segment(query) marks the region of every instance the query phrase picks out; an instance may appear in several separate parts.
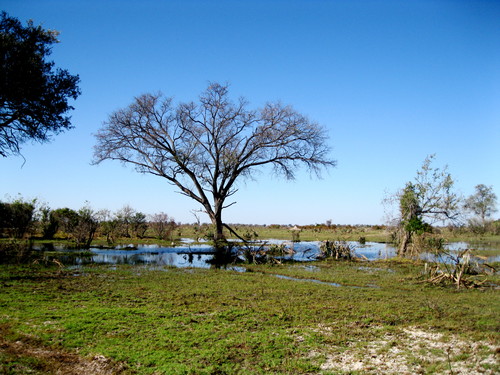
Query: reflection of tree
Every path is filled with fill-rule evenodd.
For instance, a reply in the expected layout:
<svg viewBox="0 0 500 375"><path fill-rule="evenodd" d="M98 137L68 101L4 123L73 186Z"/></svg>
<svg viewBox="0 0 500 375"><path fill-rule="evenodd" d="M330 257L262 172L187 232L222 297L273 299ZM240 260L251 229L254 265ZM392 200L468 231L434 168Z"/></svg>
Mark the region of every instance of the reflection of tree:
<svg viewBox="0 0 500 375"><path fill-rule="evenodd" d="M158 257L159 260L158 264L169 266L176 266L176 262L177 254L173 253L167 253L165 254L164 254L160 257Z"/></svg>

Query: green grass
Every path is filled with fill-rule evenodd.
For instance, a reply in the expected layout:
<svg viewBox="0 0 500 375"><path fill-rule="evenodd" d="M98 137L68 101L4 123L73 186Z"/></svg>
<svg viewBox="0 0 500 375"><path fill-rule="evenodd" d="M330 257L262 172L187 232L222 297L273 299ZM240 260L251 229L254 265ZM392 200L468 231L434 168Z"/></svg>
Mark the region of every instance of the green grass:
<svg viewBox="0 0 500 375"><path fill-rule="evenodd" d="M409 262L346 263L325 261L315 263L312 269L300 264L277 266L250 266L251 272L242 273L211 269L178 269L150 270L145 267L118 266L114 267L99 266L61 272L54 268L10 266L0 266L0 334L7 342L30 341L33 345L76 353L81 356L103 355L118 363L125 363L128 373L151 374L264 374L271 373L294 374L321 373L320 366L329 352L345 350L354 345L362 345L400 331L406 327L418 327L445 333L452 332L466 339L485 340L498 346L500 329L498 289L456 291L452 288L427 285L419 277L421 267ZM0 351L0 359L3 373L16 373L12 355ZM305 279L339 283L346 287L336 287L305 281L296 281L277 278L276 274ZM22 369L37 367L37 358L26 356L15 359ZM386 350L396 343L389 343Z"/></svg>

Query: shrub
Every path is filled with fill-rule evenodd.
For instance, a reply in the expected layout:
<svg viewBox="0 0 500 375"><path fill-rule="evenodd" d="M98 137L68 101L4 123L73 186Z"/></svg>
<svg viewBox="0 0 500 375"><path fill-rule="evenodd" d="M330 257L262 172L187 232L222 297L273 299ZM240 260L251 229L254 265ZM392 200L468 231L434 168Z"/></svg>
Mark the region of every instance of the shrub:
<svg viewBox="0 0 500 375"><path fill-rule="evenodd" d="M320 247L320 253L317 258L330 258L350 260L353 257L355 248L354 246L345 241L323 241Z"/></svg>
<svg viewBox="0 0 500 375"><path fill-rule="evenodd" d="M30 202L26 202L21 199L17 199L11 203L4 203L0 202L0 229L10 237L17 238L17 239L22 238L31 230L33 223L35 207L35 200Z"/></svg>

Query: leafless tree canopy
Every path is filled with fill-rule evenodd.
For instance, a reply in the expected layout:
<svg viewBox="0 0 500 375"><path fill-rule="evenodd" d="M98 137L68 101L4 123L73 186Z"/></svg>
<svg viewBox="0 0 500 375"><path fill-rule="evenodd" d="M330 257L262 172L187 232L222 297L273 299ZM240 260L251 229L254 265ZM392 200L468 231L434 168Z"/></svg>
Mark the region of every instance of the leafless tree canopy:
<svg viewBox="0 0 500 375"><path fill-rule="evenodd" d="M226 199L236 192L236 179L250 176L258 167L271 164L275 172L289 179L294 179L296 170L303 163L311 171L318 174L322 168L334 166L336 162L330 159L325 130L320 126L292 108L278 103L268 103L260 110L250 110L244 98L234 102L228 98L228 85L210 84L197 103L182 103L174 106L171 98L166 98L159 94L146 94L136 98L130 106L113 113L98 133L94 156L95 165L107 159L117 160L134 165L138 171L163 177L179 188L182 193L200 203L216 226L218 235L222 235L221 211L233 203L225 204Z"/></svg>

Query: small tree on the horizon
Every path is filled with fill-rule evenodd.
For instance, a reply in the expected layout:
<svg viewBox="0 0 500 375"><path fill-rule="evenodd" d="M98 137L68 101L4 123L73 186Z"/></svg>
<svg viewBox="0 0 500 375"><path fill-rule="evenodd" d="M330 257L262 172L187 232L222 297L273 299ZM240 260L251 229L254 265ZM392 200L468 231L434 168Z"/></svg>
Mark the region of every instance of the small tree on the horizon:
<svg viewBox="0 0 500 375"><path fill-rule="evenodd" d="M498 211L496 207L497 203L497 197L493 190L493 186L487 186L483 184L479 184L475 186L476 192L472 195L467 198L465 204L465 208L480 217L483 223L494 213Z"/></svg>
<svg viewBox="0 0 500 375"><path fill-rule="evenodd" d="M140 212L134 212L136 213L132 216L130 224L132 236L138 238L143 238L148 228L148 225L146 220L146 216L144 213Z"/></svg>
<svg viewBox="0 0 500 375"><path fill-rule="evenodd" d="M83 207L77 212L78 216L78 222L72 233L74 241L78 247L89 248L99 225L98 218L96 214L92 208L88 204Z"/></svg>
<svg viewBox="0 0 500 375"><path fill-rule="evenodd" d="M122 208L115 212L114 216L116 221L118 225L116 229L119 231L119 236L129 238L132 236L131 229L133 218L137 211L131 207L131 206L127 204L122 207Z"/></svg>
<svg viewBox="0 0 500 375"><path fill-rule="evenodd" d="M334 166L336 162L329 158L326 131L319 125L293 109L280 103L267 103L261 110L250 110L246 101L241 98L235 103L230 100L227 85L213 83L200 95L198 103L183 103L173 106L171 98L165 98L160 94L147 94L137 97L131 105L112 113L96 135L97 141L94 152L94 164L110 159L135 166L138 172L151 174L164 178L179 189L181 193L201 204L215 227L215 240L224 239L222 211L235 203L226 201L237 192L237 180L251 177L257 169L267 165L273 166L275 172L293 180L297 169L301 164L318 175L321 168Z"/></svg>
<svg viewBox="0 0 500 375"><path fill-rule="evenodd" d="M485 230L488 218L490 218L493 213L497 212L497 197L493 190L492 186L487 186L483 184L479 184L475 186L475 193L469 196L465 201L464 207L466 210L479 217L480 222L479 224L482 230ZM477 222L474 218L470 220L471 226L475 227Z"/></svg>
<svg viewBox="0 0 500 375"><path fill-rule="evenodd" d="M164 212L161 212L150 216L149 225L156 238L161 240L172 239L172 235L177 225L174 219L170 217Z"/></svg>

